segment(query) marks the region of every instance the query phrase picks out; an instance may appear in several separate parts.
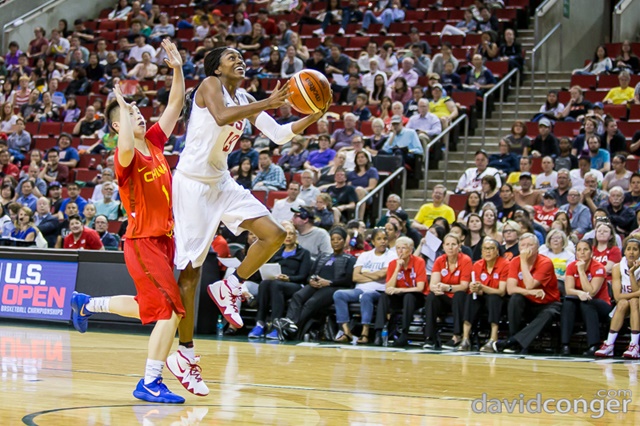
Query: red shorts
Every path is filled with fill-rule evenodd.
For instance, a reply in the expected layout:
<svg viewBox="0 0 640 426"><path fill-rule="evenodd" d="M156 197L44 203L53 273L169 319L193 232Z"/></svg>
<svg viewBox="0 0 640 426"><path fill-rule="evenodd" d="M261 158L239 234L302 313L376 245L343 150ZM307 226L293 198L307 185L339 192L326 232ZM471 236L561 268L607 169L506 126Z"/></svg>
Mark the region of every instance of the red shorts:
<svg viewBox="0 0 640 426"><path fill-rule="evenodd" d="M180 294L179 288L173 273L175 246L173 238L164 236L162 237L131 239L126 239L124 245L124 256L126 265L136 287L137 293L136 300L139 305L140 318L143 324L170 319L173 312L184 318L185 313Z"/></svg>

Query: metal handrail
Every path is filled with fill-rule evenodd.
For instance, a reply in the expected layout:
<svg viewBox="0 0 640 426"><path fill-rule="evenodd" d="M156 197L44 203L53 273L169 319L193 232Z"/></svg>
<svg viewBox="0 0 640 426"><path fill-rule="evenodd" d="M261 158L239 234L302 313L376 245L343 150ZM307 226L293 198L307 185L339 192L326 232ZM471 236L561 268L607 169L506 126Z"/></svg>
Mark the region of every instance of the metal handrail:
<svg viewBox="0 0 640 426"><path fill-rule="evenodd" d="M516 74L516 106L515 110L519 112L519 101L520 79L520 72L519 68L514 68L507 74L495 85L483 95L482 120L482 149L485 149L486 129L487 109L488 97L497 90L500 89L499 103L503 103L504 88L505 84L510 81L513 75ZM502 126L503 108L499 108L499 130Z"/></svg>
<svg viewBox="0 0 640 426"><path fill-rule="evenodd" d="M435 138L429 141L429 143L423 146L425 158L424 173L424 179L425 187L424 191L423 202L426 202L428 193L428 185L429 161L430 153L429 155L430 148L443 138L445 139L445 157L444 161L445 167L444 181L443 184L446 185L448 180L448 166L449 142L450 140L449 135L453 129L455 129L457 125L463 121L466 121L465 130L465 144L467 144L468 138L468 120L469 118L467 114L463 114L449 125L449 127L442 132Z"/></svg>
<svg viewBox="0 0 640 426"><path fill-rule="evenodd" d="M534 39L537 41L539 38L539 17L542 17L550 8L552 6L558 1L556 0L546 0L539 5L536 9L534 13ZM549 8L546 7L549 6Z"/></svg>
<svg viewBox="0 0 640 426"><path fill-rule="evenodd" d="M559 49L560 69L562 69L563 56L562 45L562 22L558 22L549 32L546 36L535 45L531 52L531 101L533 102L534 98L535 76L535 56L537 52L550 38L556 31L560 31L559 38L560 36ZM549 50L545 49L545 83L548 84L549 76L548 77L549 69L549 58L548 51Z"/></svg>
<svg viewBox="0 0 640 426"><path fill-rule="evenodd" d="M398 168L388 176L385 180L380 183L356 204L355 210L356 212L356 216L360 220L364 220L364 211L361 212L360 208L364 203L375 195L379 192L400 174L402 174L401 194L401 198L404 199L405 195L406 179L406 170L403 163L403 166ZM378 203L378 212L380 216L382 209L382 205L383 197L380 195Z"/></svg>

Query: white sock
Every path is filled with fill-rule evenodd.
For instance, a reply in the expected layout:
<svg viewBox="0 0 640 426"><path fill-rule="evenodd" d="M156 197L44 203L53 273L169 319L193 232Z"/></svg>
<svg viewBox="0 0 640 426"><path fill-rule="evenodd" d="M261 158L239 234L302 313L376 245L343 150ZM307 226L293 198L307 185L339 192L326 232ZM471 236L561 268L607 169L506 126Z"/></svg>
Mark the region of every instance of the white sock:
<svg viewBox="0 0 640 426"><path fill-rule="evenodd" d="M165 362L151 359L147 359L146 363L144 383L147 385L155 381L158 377L162 377L162 372Z"/></svg>
<svg viewBox="0 0 640 426"><path fill-rule="evenodd" d="M615 342L618 334L617 332L615 333L609 332L607 339L605 342L608 345L613 345Z"/></svg>
<svg viewBox="0 0 640 426"><path fill-rule="evenodd" d="M195 360L195 352L194 347L188 348L185 346L179 345L178 348L179 351L191 361Z"/></svg>
<svg viewBox="0 0 640 426"><path fill-rule="evenodd" d="M241 284L236 276L233 274L226 278L227 282L232 289L240 288Z"/></svg>
<svg viewBox="0 0 640 426"><path fill-rule="evenodd" d="M632 331L631 336L631 344L634 345L638 345L638 341L639 341L640 334L636 332L637 333L633 333Z"/></svg>
<svg viewBox="0 0 640 426"><path fill-rule="evenodd" d="M93 313L110 313L109 306L111 297L92 297L89 301L86 306L86 310L87 310Z"/></svg>

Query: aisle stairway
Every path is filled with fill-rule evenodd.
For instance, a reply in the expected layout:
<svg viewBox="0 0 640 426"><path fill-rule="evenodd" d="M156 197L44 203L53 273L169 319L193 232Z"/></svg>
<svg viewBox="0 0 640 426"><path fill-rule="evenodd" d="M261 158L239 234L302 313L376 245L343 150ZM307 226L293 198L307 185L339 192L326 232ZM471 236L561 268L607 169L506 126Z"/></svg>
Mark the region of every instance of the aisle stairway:
<svg viewBox="0 0 640 426"><path fill-rule="evenodd" d="M500 137L507 135L514 120L519 119L527 122L537 112L546 98L547 91L552 88L557 89L563 87L568 88L571 72L549 72L549 83L545 82L544 72L537 72L535 78L533 103L531 99L531 74L528 67L530 55L527 55L524 81L520 89L520 99L519 110L516 112L516 92L514 87L505 102L497 105L492 117L487 119L485 131L486 139L484 147L482 141L482 131L481 110L479 114L478 125L474 136L469 136L469 143L465 163L464 144L463 140L459 141L458 152L449 152L449 160L447 164L441 160L439 170L430 170L428 182L421 181L419 189L406 191L403 206L408 213L409 217L413 217L424 201L425 187L427 191L427 202L431 196L431 190L436 184L443 183L446 169L448 174L446 185L450 191L454 190L458 179L466 168L474 166L472 154L483 147L489 154L497 152ZM519 38L525 50L529 53L533 47L533 30L521 30ZM503 119L502 126L499 126L499 113L498 108L503 108Z"/></svg>

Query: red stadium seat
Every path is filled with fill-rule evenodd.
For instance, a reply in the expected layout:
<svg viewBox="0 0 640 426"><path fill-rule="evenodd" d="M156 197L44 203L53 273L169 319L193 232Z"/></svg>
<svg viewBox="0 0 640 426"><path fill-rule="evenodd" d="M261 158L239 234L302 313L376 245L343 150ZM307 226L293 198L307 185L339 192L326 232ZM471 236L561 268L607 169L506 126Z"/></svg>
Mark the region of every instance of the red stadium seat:
<svg viewBox="0 0 640 426"><path fill-rule="evenodd" d="M61 128L61 123L57 122L42 122L44 123L40 123L39 131L38 132L43 135L57 136L60 134Z"/></svg>
<svg viewBox="0 0 640 426"><path fill-rule="evenodd" d="M96 167L102 162L102 156L98 154L84 154L80 156L80 159L76 167L78 168L82 168L89 169L89 166ZM92 159L94 160L92 164Z"/></svg>
<svg viewBox="0 0 640 426"><path fill-rule="evenodd" d="M628 114L628 109L626 105L618 105L604 104L604 112L609 115L610 115L617 120L622 119L626 119Z"/></svg>
<svg viewBox="0 0 640 426"><path fill-rule="evenodd" d="M251 192L254 197L259 201L266 206L266 192L264 191L254 191L252 190Z"/></svg>
<svg viewBox="0 0 640 426"><path fill-rule="evenodd" d="M56 138L36 138L32 140L32 149L38 149L42 151L43 152L45 152L54 147L58 144Z"/></svg>
<svg viewBox="0 0 640 426"><path fill-rule="evenodd" d="M542 173L542 169L541 165L542 159L541 157L533 157L532 160L531 174L538 174Z"/></svg>
<svg viewBox="0 0 640 426"><path fill-rule="evenodd" d="M562 137L564 136L572 138L576 136L579 132L582 123L576 122L567 122L559 121L555 123L553 128L553 132L556 137Z"/></svg>
<svg viewBox="0 0 640 426"><path fill-rule="evenodd" d="M122 225L122 222L115 220L113 220L108 222L108 232L115 234L118 234Z"/></svg>
<svg viewBox="0 0 640 426"><path fill-rule="evenodd" d="M605 93L599 91L591 90L586 90L584 94L584 98L588 101L592 103L598 102L602 102L602 101L606 95Z"/></svg>
<svg viewBox="0 0 640 426"><path fill-rule="evenodd" d="M584 90L595 89L597 85L597 76L593 75L579 75L575 74L577 75L572 75L570 85L573 86L578 85Z"/></svg>
<svg viewBox="0 0 640 426"><path fill-rule="evenodd" d="M632 159L627 159L625 166L627 170L631 171L632 172L638 172L640 164L640 160L636 158Z"/></svg>
<svg viewBox="0 0 640 426"><path fill-rule="evenodd" d="M76 123L70 122L66 122L62 124L62 132L72 134Z"/></svg>
<svg viewBox="0 0 640 426"><path fill-rule="evenodd" d="M600 75L598 79L598 82L597 87L600 89L609 89L620 86L619 82L618 77L617 75Z"/></svg>
<svg viewBox="0 0 640 426"><path fill-rule="evenodd" d="M638 121L640 121L640 105L634 105L631 105L629 115L629 120Z"/></svg>
<svg viewBox="0 0 640 426"><path fill-rule="evenodd" d="M508 65L508 61L486 61L485 66L493 73L497 80L505 75L509 72Z"/></svg>
<svg viewBox="0 0 640 426"><path fill-rule="evenodd" d="M38 131L40 123L38 122L28 122L26 123L25 124L25 130L33 136L39 136L39 131Z"/></svg>
<svg viewBox="0 0 640 426"><path fill-rule="evenodd" d="M85 187L80 190L80 196L87 200L91 199L94 189L93 187Z"/></svg>
<svg viewBox="0 0 640 426"><path fill-rule="evenodd" d="M287 191L269 191L267 198L266 205L266 207L270 210L272 209L276 200L287 198L288 194Z"/></svg>
<svg viewBox="0 0 640 426"><path fill-rule="evenodd" d="M78 168L74 169L75 174L74 181L88 182L92 181L100 172L97 170L91 170L83 168Z"/></svg>
<svg viewBox="0 0 640 426"><path fill-rule="evenodd" d="M458 213L464 209L468 196L468 194L451 194L449 197L448 205L452 208L453 208L457 216Z"/></svg>
<svg viewBox="0 0 640 426"><path fill-rule="evenodd" d="M635 133L636 131L640 130L640 124L636 122L617 121L618 126L618 130L628 139L632 137Z"/></svg>

